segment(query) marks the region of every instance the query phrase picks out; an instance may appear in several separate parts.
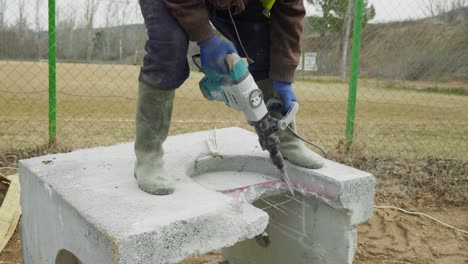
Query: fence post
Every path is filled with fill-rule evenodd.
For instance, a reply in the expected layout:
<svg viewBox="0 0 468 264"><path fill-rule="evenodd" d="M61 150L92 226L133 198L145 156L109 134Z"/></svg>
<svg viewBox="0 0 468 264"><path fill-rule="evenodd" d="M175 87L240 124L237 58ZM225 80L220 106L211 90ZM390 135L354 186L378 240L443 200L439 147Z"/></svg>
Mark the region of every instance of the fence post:
<svg viewBox="0 0 468 264"><path fill-rule="evenodd" d="M48 37L49 35L48 41L49 49L48 53L49 75L49 144L54 144L56 140L56 38L55 9L55 0L48 0Z"/></svg>
<svg viewBox="0 0 468 264"><path fill-rule="evenodd" d="M408 59L408 55L407 48L404 48L403 53L403 77L402 75L403 86L405 86L405 84L407 76L407 69Z"/></svg>
<svg viewBox="0 0 468 264"><path fill-rule="evenodd" d="M320 76L321 72L320 65L320 57L321 53L319 49L317 49L316 57L317 73L315 76L317 78L314 80L319 81L320 81Z"/></svg>
<svg viewBox="0 0 468 264"><path fill-rule="evenodd" d="M344 30L342 51L341 66L341 81L345 82L346 81L347 67L348 46L351 26L352 18L352 13L354 5L354 0L348 0L348 5L345 17L345 21Z"/></svg>
<svg viewBox="0 0 468 264"><path fill-rule="evenodd" d="M305 80L305 52L301 52L302 60L301 64L302 63L301 67L302 66L301 74L302 76L302 80Z"/></svg>
<svg viewBox="0 0 468 264"><path fill-rule="evenodd" d="M436 52L435 72L435 77L434 84L436 91L438 90L439 78L439 66L440 62L441 50L439 46L438 45Z"/></svg>
<svg viewBox="0 0 468 264"><path fill-rule="evenodd" d="M362 23L363 9L363 0L357 0L355 6L353 32L352 55L352 61L350 77L349 88L348 102L347 115L346 130L345 143L345 147L347 150L353 141L354 130L354 126L356 107L356 102L357 86L359 71L360 52L361 44Z"/></svg>
<svg viewBox="0 0 468 264"><path fill-rule="evenodd" d="M377 83L376 85L378 89L379 87L380 76L381 66L381 58L380 47L377 51Z"/></svg>

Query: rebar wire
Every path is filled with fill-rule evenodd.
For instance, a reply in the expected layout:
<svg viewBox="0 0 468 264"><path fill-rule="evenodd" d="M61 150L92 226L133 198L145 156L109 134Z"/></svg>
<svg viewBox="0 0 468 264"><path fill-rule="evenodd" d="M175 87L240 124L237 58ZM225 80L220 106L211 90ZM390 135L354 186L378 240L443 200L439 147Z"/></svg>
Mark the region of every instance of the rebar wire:
<svg viewBox="0 0 468 264"><path fill-rule="evenodd" d="M280 204L274 204L270 202L265 199L262 198L261 200L271 206L263 208L261 209L264 210L271 208L274 208L281 212L287 216L288 216L288 214L282 210L278 208L278 205L282 205Z"/></svg>
<svg viewBox="0 0 468 264"><path fill-rule="evenodd" d="M453 226L431 216L424 213L409 211L398 207L392 206L379 206L377 205L373 208L380 209L391 209L399 211L407 214L421 216L425 217L440 224L444 226L465 234L468 234L468 231ZM292 201L294 201L300 204L309 207L311 206L299 200L297 196L293 197L287 195L283 196L289 199L278 203L274 203L263 198L260 200L262 201L269 205L269 206L259 209L265 210L273 208L288 216L288 213L281 209L279 207ZM290 229L290 228L284 225L279 223L274 223L277 225ZM284 209L293 213L297 215L297 213L293 212L285 207ZM302 216L298 218L303 218ZM293 230L296 232L298 231Z"/></svg>
<svg viewBox="0 0 468 264"><path fill-rule="evenodd" d="M287 197L294 200L299 203L305 206L309 207L311 206L307 204L302 201L299 200L295 197L299 197L297 196L292 197L288 195L284 195Z"/></svg>
<svg viewBox="0 0 468 264"><path fill-rule="evenodd" d="M297 216L299 215L298 213L288 209L289 208L284 207L280 209L280 206L282 206L292 201L294 201L304 206L309 207L311 206L298 199L298 197L302 197L303 196L298 196L292 197L288 195L283 196L288 198L288 199L284 201L276 203L273 202L264 198L260 199L262 201L269 205L269 206L261 208L259 209L264 210L266 210L272 208L276 209L283 213L286 213L287 216L287 213L283 211L285 210L295 215L299 218L304 218L301 216Z"/></svg>

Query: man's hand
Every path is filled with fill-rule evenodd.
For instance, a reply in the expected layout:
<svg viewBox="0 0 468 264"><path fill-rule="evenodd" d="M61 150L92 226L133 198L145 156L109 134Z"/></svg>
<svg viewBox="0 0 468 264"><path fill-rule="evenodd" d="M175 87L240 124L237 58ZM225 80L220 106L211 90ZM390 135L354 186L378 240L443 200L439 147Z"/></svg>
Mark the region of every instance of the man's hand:
<svg viewBox="0 0 468 264"><path fill-rule="evenodd" d="M273 84L273 90L276 94L280 96L284 103L283 114L286 114L290 108L292 102L298 102L298 101L292 89L292 87L291 83L284 82L280 81L274 81Z"/></svg>
<svg viewBox="0 0 468 264"><path fill-rule="evenodd" d="M219 38L218 36L214 35L213 37L206 41L199 43L198 44L200 48L200 52L201 62L203 67L208 68L222 74L229 74L228 66L225 61L226 54L238 53L237 52L233 45L226 41Z"/></svg>

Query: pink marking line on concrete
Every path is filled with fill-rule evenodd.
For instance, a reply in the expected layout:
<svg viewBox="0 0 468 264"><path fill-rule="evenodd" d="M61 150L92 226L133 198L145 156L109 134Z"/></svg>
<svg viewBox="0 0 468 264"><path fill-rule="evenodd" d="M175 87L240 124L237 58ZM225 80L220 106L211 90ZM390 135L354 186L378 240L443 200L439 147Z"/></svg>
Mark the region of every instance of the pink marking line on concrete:
<svg viewBox="0 0 468 264"><path fill-rule="evenodd" d="M277 180L269 181L256 184L238 188L233 189L229 190L223 191L223 194L225 194L229 196L234 198L238 198L243 192L252 187L254 188L265 187L271 186L284 181L281 179Z"/></svg>
<svg viewBox="0 0 468 264"><path fill-rule="evenodd" d="M299 189L302 193L310 193L324 198L331 201L335 201L337 200L335 195L331 194L323 185L318 185L312 184L304 180L299 182L295 182L295 187Z"/></svg>
<svg viewBox="0 0 468 264"><path fill-rule="evenodd" d="M302 181L298 182L295 182L294 185L296 189L300 190L303 194L308 193L317 195L331 201L336 201L336 196L332 195L323 185L318 186L310 183L306 181ZM254 188L266 187L274 185L280 183L286 184L282 178L277 180L269 181L256 184L228 190L223 191L223 193L231 197L236 198L240 197L243 192L253 187Z"/></svg>

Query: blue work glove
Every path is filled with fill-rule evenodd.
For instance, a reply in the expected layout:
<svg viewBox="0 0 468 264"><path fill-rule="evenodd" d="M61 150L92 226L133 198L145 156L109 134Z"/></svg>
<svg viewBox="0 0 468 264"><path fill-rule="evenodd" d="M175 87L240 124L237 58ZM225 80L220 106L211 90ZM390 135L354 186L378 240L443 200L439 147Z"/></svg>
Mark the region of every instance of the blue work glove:
<svg viewBox="0 0 468 264"><path fill-rule="evenodd" d="M284 103L283 114L285 114L289 111L292 102L298 102L298 101L292 89L292 87L291 83L280 81L274 81L273 84L273 91L277 93L280 96Z"/></svg>
<svg viewBox="0 0 468 264"><path fill-rule="evenodd" d="M224 61L227 54L237 53L237 52L233 45L226 41L219 38L219 37L215 35L208 40L198 44L200 48L201 63L204 68L208 68L222 74L229 74L228 64Z"/></svg>

